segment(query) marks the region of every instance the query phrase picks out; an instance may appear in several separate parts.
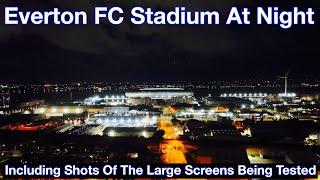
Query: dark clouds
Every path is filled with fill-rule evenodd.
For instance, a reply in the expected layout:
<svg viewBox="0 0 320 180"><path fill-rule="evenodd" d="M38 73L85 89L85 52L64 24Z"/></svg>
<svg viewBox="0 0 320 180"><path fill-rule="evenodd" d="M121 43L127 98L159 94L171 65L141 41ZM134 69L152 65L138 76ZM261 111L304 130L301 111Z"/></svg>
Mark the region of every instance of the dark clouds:
<svg viewBox="0 0 320 180"><path fill-rule="evenodd" d="M0 74L3 80L144 80L181 80L196 79L200 80L215 79L263 78L273 78L292 67L292 75L299 76L311 75L319 76L318 70L320 63L317 59L319 55L317 45L320 39L318 33L318 26L312 27L299 27L288 30L281 30L276 27L259 27L254 25L241 27L219 25L213 26L150 26L144 25L138 26L127 23L118 26L105 24L100 26L89 25L83 26L4 26L0 25L0 44L2 55L0 64L2 68ZM69 9L82 9L92 13L93 6L107 6L116 5L128 9L134 6L153 7L164 10L169 10L176 6L185 6L191 9L210 9L219 10L224 17L227 13L231 6L237 5L249 7L254 7L267 3L247 0L239 2L229 0L211 1L198 0L188 1L149 1L145 0L133 1L78 1L74 0L62 1L43 1L32 0L19 2L19 6L28 9L38 9L58 7ZM300 5L314 7L316 1L311 1ZM268 3L276 2L277 4L290 5L287 1L268 1ZM3 21L3 14L1 14L1 21ZM294 2L299 4L300 0Z"/></svg>

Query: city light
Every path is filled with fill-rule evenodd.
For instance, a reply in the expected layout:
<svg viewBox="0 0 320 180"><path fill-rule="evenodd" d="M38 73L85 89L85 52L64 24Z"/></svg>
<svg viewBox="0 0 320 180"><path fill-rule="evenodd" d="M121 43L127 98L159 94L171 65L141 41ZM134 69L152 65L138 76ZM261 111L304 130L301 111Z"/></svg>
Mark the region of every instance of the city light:
<svg viewBox="0 0 320 180"><path fill-rule="evenodd" d="M65 113L69 113L69 109L68 108L64 108L63 111Z"/></svg>
<svg viewBox="0 0 320 180"><path fill-rule="evenodd" d="M81 113L81 109L79 108L78 108L74 111L78 114Z"/></svg>
<svg viewBox="0 0 320 180"><path fill-rule="evenodd" d="M40 108L39 110L40 114L44 114L46 110L44 109L46 108Z"/></svg>
<svg viewBox="0 0 320 180"><path fill-rule="evenodd" d="M233 93L228 94L225 93L220 95L222 97L231 97L246 98L263 98L267 96L267 93L235 93L231 94Z"/></svg>
<svg viewBox="0 0 320 180"><path fill-rule="evenodd" d="M2 128L5 129L32 131L43 130L47 128L54 131L58 134L97 136L106 136L105 138L111 138L114 142L119 140L111 137L122 137L125 142L125 137L148 138L153 136L157 137L155 133L160 130L164 130L163 140L159 145L153 145L153 139L147 139L151 142L147 149L159 153L159 160L164 163L188 163L189 150L190 146L189 141L195 142L200 139L214 138L218 139L221 138L225 141L231 140L233 141L255 139L260 129L269 133L267 135L263 135L266 139L270 136L281 136L281 131L285 132L290 128L290 124L281 126L279 130L276 123L286 123L285 121L299 117L307 118L303 121L311 121L318 124L317 106L310 106L318 103L318 99L314 97L296 97L296 93L289 93L279 96L276 94L259 92L255 93L241 91L241 93L223 93L217 96L212 94L207 96L207 94L202 97L193 97L189 100L190 96L182 96L174 97L163 92L150 95L146 92L139 94L131 94L133 97L127 97L123 95L108 95L101 98L96 96L87 98L83 101L79 101L71 105L64 105L60 106L56 105L44 104L34 109L26 109L18 113L32 114L34 112L38 114L43 114L47 111L53 114L45 114L49 117L44 121L44 125L37 126L30 123L19 125L16 127L7 126ZM318 143L316 138L305 138L305 142L299 142L300 145L304 143L310 145ZM293 132L297 131L303 126L295 125ZM123 157L130 156L131 152L123 155ZM113 146L111 141L107 141L109 146ZM68 148L68 144L65 144L64 150ZM133 102L137 102L142 104L130 104ZM297 123L297 121L290 121L290 123ZM101 154L98 156L91 156L102 158ZM194 149L202 148L200 145ZM161 99L161 104L156 103ZM138 105L144 105L142 109ZM139 141L132 143L135 144L139 143ZM107 162L108 158L102 161ZM137 99L135 95L140 95ZM146 96L144 100L141 96ZM77 146L72 143L72 147ZM95 158L94 162L99 162ZM42 122L37 120L36 123ZM90 151L89 147L86 151Z"/></svg>
<svg viewBox="0 0 320 180"><path fill-rule="evenodd" d="M116 133L114 130L110 130L108 133L108 136L113 137L115 137Z"/></svg>
<svg viewBox="0 0 320 180"><path fill-rule="evenodd" d="M24 111L24 114L30 114L32 113L28 110Z"/></svg>
<svg viewBox="0 0 320 180"><path fill-rule="evenodd" d="M288 98L292 97L296 97L297 96L296 93L281 93L277 95L280 97L286 97Z"/></svg>
<svg viewBox="0 0 320 180"><path fill-rule="evenodd" d="M147 138L147 132L146 131L142 131L141 135L146 138Z"/></svg>
<svg viewBox="0 0 320 180"><path fill-rule="evenodd" d="M51 112L54 113L56 113L57 109L55 108L51 108Z"/></svg>

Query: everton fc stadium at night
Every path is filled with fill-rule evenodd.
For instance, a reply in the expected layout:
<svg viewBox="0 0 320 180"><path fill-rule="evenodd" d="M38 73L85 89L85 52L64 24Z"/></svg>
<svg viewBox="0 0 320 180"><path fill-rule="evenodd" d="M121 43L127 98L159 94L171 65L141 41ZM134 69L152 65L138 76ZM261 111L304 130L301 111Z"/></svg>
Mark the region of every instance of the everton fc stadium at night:
<svg viewBox="0 0 320 180"><path fill-rule="evenodd" d="M319 27L320 0L296 1L281 0L275 1L209 1L115 1L47 0L9 1L1 1L0 29L0 179L111 179L185 179L282 179L320 179L320 90ZM48 171L52 166L71 167L70 176L26 176L22 173L36 173L35 168ZM103 169L111 173L93 172L94 168ZM127 176L121 176L122 168L128 168ZM152 175L144 175L149 170ZM276 171L283 174L277 176Z"/></svg>

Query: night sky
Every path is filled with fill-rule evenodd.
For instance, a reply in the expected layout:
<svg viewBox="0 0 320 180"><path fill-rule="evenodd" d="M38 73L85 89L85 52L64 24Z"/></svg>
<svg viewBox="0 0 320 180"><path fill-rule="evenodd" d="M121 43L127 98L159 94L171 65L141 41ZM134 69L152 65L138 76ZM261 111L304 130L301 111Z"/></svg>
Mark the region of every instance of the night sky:
<svg viewBox="0 0 320 180"><path fill-rule="evenodd" d="M76 81L81 80L127 81L206 80L245 79L253 78L272 79L284 74L290 69L290 76L299 78L320 76L320 62L319 57L320 29L319 25L294 27L289 30L283 30L276 26L227 26L223 25L199 26L167 26L133 25L127 22L120 25L112 25L48 26L5 26L3 22L4 3L1 7L0 42L1 55L0 66L0 81L20 82L33 81ZM170 10L175 6L185 6L191 9L206 9L219 10L222 16L226 15L231 7L238 5L244 7L254 8L265 5L292 6L292 1L283 0L268 2L245 0L237 2L229 0L220 0L166 1L136 0L110 1L72 0L64 1L42 0L29 0L21 2L19 6L28 9L37 9L58 7L62 8L92 11L94 6L108 6L117 5L126 9L134 6L155 7L164 10ZM294 2L301 7L320 7L316 0ZM318 11L316 22L319 22L320 15ZM8 6L18 3L10 3L6 2Z"/></svg>

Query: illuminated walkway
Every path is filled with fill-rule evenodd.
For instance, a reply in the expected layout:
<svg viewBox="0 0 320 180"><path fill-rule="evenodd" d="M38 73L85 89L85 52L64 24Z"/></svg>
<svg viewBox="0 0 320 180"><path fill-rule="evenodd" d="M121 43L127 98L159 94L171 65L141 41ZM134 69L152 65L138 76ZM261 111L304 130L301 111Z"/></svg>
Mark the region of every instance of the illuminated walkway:
<svg viewBox="0 0 320 180"><path fill-rule="evenodd" d="M161 161L166 164L186 164L187 162L184 152L185 153L186 151L182 141L177 138L179 138L178 134L174 131L173 125L171 123L170 118L160 117L159 122L158 128L159 130L163 130L165 131L164 138L165 139L159 146L161 153Z"/></svg>

